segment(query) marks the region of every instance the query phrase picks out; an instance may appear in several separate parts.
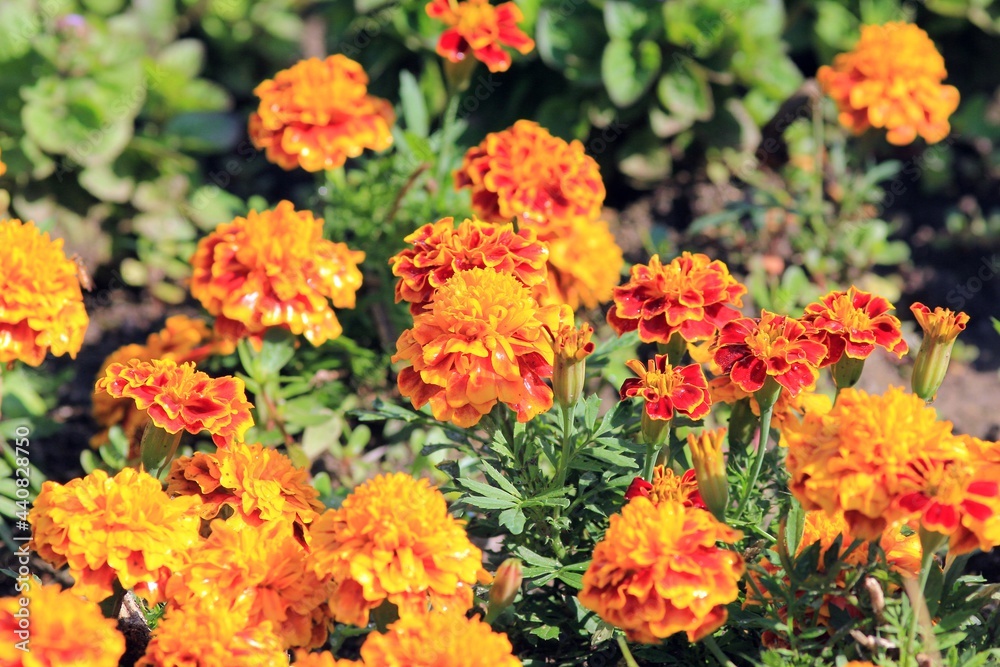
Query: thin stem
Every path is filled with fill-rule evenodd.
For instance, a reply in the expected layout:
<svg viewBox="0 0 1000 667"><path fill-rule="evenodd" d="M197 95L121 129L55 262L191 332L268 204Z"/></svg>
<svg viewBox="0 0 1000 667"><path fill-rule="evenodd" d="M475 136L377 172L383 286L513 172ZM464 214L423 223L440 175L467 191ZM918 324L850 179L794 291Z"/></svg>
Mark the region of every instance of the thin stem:
<svg viewBox="0 0 1000 667"><path fill-rule="evenodd" d="M564 485L569 467L571 452L572 418L573 413L571 408L565 406L561 406L562 416L562 429L561 450L556 477L556 483L555 488L558 489Z"/></svg>
<svg viewBox="0 0 1000 667"><path fill-rule="evenodd" d="M765 410L762 409L759 442L751 474L747 479L743 488L742 495L735 514L734 520L738 521L741 517L749 501L750 496L756 484L762 468L768 440L770 433L770 426L773 413L773 404Z"/></svg>
<svg viewBox="0 0 1000 667"><path fill-rule="evenodd" d="M645 447L647 447L645 456L643 472L643 478L647 481L652 482L655 463L657 456L657 448L655 442L647 442Z"/></svg>
<svg viewBox="0 0 1000 667"><path fill-rule="evenodd" d="M3 365L0 365L0 421L2 421L2 411L3 391L3 387L4 369Z"/></svg>
<svg viewBox="0 0 1000 667"><path fill-rule="evenodd" d="M900 664L903 665L907 664L906 659L916 639L917 628L919 623L918 605L926 605L924 593L936 550L928 547L925 543L921 559L921 567L918 582L917 595L910 597L911 616L906 643L901 647Z"/></svg>
<svg viewBox="0 0 1000 667"><path fill-rule="evenodd" d="M632 654L623 635L616 633L616 638L617 642L627 666L630 667L639 667L639 666Z"/></svg>
<svg viewBox="0 0 1000 667"><path fill-rule="evenodd" d="M260 397L266 407L267 413L262 420L268 428L277 428L283 439L286 447L293 445L295 441L286 429L284 421L278 414L276 406L270 394L270 383L262 383L261 388Z"/></svg>
<svg viewBox="0 0 1000 667"><path fill-rule="evenodd" d="M428 162L424 162L419 165L410 175L397 194L390 209L386 216L386 225L391 226L394 222L405 196L416 182L420 175L429 169L432 165Z"/></svg>
<svg viewBox="0 0 1000 667"><path fill-rule="evenodd" d="M701 640L704 644L718 661L722 667L735 667L734 663L730 661L718 646L712 636L708 635Z"/></svg>

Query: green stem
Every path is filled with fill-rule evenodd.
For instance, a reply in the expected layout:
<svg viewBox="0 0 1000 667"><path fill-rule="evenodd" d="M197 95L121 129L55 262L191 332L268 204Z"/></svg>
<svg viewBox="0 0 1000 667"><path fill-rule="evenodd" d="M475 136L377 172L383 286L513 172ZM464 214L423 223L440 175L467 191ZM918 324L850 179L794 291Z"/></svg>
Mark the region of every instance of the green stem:
<svg viewBox="0 0 1000 667"><path fill-rule="evenodd" d="M920 574L918 580L917 595L910 600L911 615L906 642L900 649L900 665L907 665L907 658L916 639L917 629L919 622L918 607L926 605L924 594L936 550L943 542L939 539L935 539L935 535L921 529L920 536L922 550Z"/></svg>
<svg viewBox="0 0 1000 667"><path fill-rule="evenodd" d="M561 452L559 459L555 488L558 489L564 485L568 472L571 455L572 413L572 409L565 406L561 406L562 416L562 429Z"/></svg>
<svg viewBox="0 0 1000 667"><path fill-rule="evenodd" d="M653 442L647 442L646 447L647 447L645 457L643 471L643 478L647 481L652 482L655 463L657 456L657 445Z"/></svg>
<svg viewBox="0 0 1000 667"><path fill-rule="evenodd" d="M451 161L452 143L450 136L456 119L460 98L458 91L449 91L449 99L442 122L441 139L441 147L439 152L436 177L442 188L448 175L448 169Z"/></svg>
<svg viewBox="0 0 1000 667"><path fill-rule="evenodd" d="M620 634L616 633L616 639L626 664L629 667L639 667L629 648L624 636Z"/></svg>
<svg viewBox="0 0 1000 667"><path fill-rule="evenodd" d="M739 504L736 511L734 520L738 521L742 516L760 474L770 433L770 426L774 408L773 404L766 409L762 409L759 442L750 477L746 479Z"/></svg>
<svg viewBox="0 0 1000 667"><path fill-rule="evenodd" d="M735 667L734 663L730 661L718 646L712 636L708 635L701 640L704 644L718 661L722 667Z"/></svg>

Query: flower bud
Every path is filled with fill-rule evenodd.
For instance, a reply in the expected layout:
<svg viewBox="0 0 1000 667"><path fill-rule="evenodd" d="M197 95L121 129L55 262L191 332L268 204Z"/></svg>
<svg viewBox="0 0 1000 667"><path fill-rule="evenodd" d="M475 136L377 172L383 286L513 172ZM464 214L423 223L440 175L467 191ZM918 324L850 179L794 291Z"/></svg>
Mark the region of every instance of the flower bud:
<svg viewBox="0 0 1000 667"><path fill-rule="evenodd" d="M688 434L688 444L701 496L705 504L715 517L721 521L725 522L726 511L729 505L729 489L726 471L726 463L722 448L726 433L726 428L703 431L699 436Z"/></svg>
<svg viewBox="0 0 1000 667"><path fill-rule="evenodd" d="M911 306L911 310L924 332L923 340L912 372L911 385L914 393L927 401L933 401L947 371L954 342L960 332L964 330L969 320L967 314L937 307L932 311L926 306L920 303L916 303Z"/></svg>
<svg viewBox="0 0 1000 667"><path fill-rule="evenodd" d="M578 329L564 323L554 335L553 347L554 355L552 383L555 400L566 409L572 408L583 393L586 374L585 358L595 350L595 345L591 340L594 331L591 325L584 323Z"/></svg>
<svg viewBox="0 0 1000 667"><path fill-rule="evenodd" d="M522 562L516 558L509 558L500 565L495 575L494 580L489 592L489 603L487 613L487 622L494 620L501 613L512 604L520 589L523 578Z"/></svg>

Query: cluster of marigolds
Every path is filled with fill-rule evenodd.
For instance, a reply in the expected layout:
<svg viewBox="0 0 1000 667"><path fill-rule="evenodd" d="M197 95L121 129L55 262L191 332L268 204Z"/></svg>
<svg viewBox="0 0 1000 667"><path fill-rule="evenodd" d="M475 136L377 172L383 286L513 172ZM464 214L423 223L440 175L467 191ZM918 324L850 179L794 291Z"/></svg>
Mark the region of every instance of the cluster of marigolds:
<svg viewBox="0 0 1000 667"><path fill-rule="evenodd" d="M606 321L617 334L633 331L664 353L628 363L636 376L621 386L621 398L643 400L641 433L650 453L585 573L580 601L635 642L655 643L680 631L696 642L721 628L743 585L749 606L773 604L748 577L741 553L727 547L743 537L725 522L741 515L754 488L771 425L780 433L792 493L809 513L800 545L878 541L889 569L915 577L945 543L951 555L1000 545L1000 444L956 434L928 406L944 377L952 344L969 319L962 313L912 306L925 337L913 371L913 394L896 388L879 397L854 389L865 359L879 348L901 357L908 351L890 302L855 288L829 293L796 318L764 311L751 318L742 313L744 288L721 262L688 252L664 264L655 256L618 285L623 256L600 217L605 193L597 165L578 142L564 142L533 122L521 121L470 149L454 176L456 187L469 190L476 217L457 224L449 217L418 228L391 262L398 301L408 303L414 322L397 340L398 388L419 409L427 404L436 419L471 428L500 403L525 422L559 404L573 406L582 393L593 328L575 321L575 311L611 302ZM200 243L192 261L191 293L214 319L214 327L182 315L141 345L126 346L108 358L94 392L95 446L107 441L107 428L118 424L132 443L131 466L112 476L101 470L63 485L47 481L29 516L34 551L55 568L68 568L74 587L35 584L27 594L40 613L33 615L31 665L116 665L126 646L116 624L98 608L130 591L150 604L168 604L139 665L281 665L351 665L519 665L507 637L473 614L475 588L494 579L438 489L405 474L382 475L357 487L337 509L324 509L304 470L275 450L243 440L253 421L242 380L201 373L195 365L279 326L317 346L342 334L334 309L353 308L365 254L322 238L323 221L287 202L221 225ZM276 164L314 171L339 167L365 149L382 150L391 145L392 106L368 94L360 65L340 55L303 62L258 86L261 105L249 124L252 138ZM923 32L909 24L865 27L859 47L818 73L850 128L887 127L892 142L943 139L959 95L941 82L944 66ZM77 273L58 241L17 220L0 221L0 361L40 365L47 353L76 355L88 323ZM435 0L426 11L448 25L437 50L454 64L480 59L496 72L511 65L503 44L527 53L534 43L517 28L517 6ZM654 461L677 415L698 423L716 402L732 405L729 427L688 436L693 470L675 471ZM334 623L364 627L379 624L363 643L360 662L337 659L322 648ZM749 479L731 503L724 446L749 446L758 441ZM490 608L512 604L521 584L517 564L498 571L490 593ZM217 449L175 456L183 432L209 434ZM834 402L815 392L822 368L830 369L838 393ZM17 601L0 600L0 630L14 630ZM0 648L0 664L30 664L6 642ZM862 547L847 558L868 558Z"/></svg>

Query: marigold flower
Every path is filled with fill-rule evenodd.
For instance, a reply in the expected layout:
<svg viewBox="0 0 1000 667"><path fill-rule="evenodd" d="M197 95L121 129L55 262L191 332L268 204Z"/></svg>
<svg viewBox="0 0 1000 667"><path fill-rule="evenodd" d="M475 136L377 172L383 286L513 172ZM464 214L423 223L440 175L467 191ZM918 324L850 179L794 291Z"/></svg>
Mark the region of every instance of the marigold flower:
<svg viewBox="0 0 1000 667"><path fill-rule="evenodd" d="M807 305L801 321L817 330L816 340L826 346L829 351L821 366L826 366L837 363L843 355L855 359L866 359L877 347L881 347L901 358L906 354L908 347L902 336L900 320L888 313L895 308L888 300L860 290L853 286L846 291L831 291L817 302Z"/></svg>
<svg viewBox="0 0 1000 667"><path fill-rule="evenodd" d="M395 288L396 302L405 301L410 303L410 312L417 316L431 300L435 291L457 272L474 268L488 268L513 274L524 286L533 287L545 281L549 251L532 230L524 229L515 232L512 224L497 225L467 218L455 228L451 216L422 226L403 240L413 246L398 253L390 259L393 274L399 278Z"/></svg>
<svg viewBox="0 0 1000 667"><path fill-rule="evenodd" d="M96 389L117 398L133 399L138 409L146 411L152 423L170 433L178 433L185 430L193 435L207 429L217 446L223 447L242 440L245 433L253 423L243 381L231 376L212 378L200 371L196 371L193 363L180 364L170 360L154 360L145 362L134 359L125 364L115 362L106 368L104 377L97 380Z"/></svg>
<svg viewBox="0 0 1000 667"><path fill-rule="evenodd" d="M487 667L520 667L521 663L512 653L512 645L505 634L493 632L490 626L477 618L469 618L454 612L430 614L424 617L404 617L390 625L386 633L370 633L361 648L361 656L364 667Z"/></svg>
<svg viewBox="0 0 1000 667"><path fill-rule="evenodd" d="M116 621L104 617L97 603L83 600L71 590L63 590L57 585L43 585L32 581L27 589L11 597L0 598L0 634L5 638L0 647L0 665L7 667L116 667L125 650L125 639L118 630ZM30 636L24 644L29 650L18 649L18 633L26 630L21 623L26 609L30 614ZM26 598L29 602L27 607L21 606L20 598Z"/></svg>
<svg viewBox="0 0 1000 667"><path fill-rule="evenodd" d="M45 482L28 517L33 529L32 547L43 559L57 567L67 565L76 582L73 591L98 603L112 594L112 582L117 578L123 588L132 590L152 604L162 601L164 584L171 574L187 563L189 550L199 541L200 519L197 512L198 499L185 497L172 499L163 492L159 481L147 473L127 467L111 479L102 469L63 485L49 481Z"/></svg>
<svg viewBox="0 0 1000 667"><path fill-rule="evenodd" d="M392 105L386 100L367 94L368 77L360 64L339 53L325 59L311 58L277 73L274 78L265 80L254 89L254 94L261 100L256 112L251 115L249 122L250 137L256 148L265 150L268 160L287 170L298 167L311 172L340 168L350 158L357 158L366 148L380 152L392 145L391 127L396 120Z"/></svg>
<svg viewBox="0 0 1000 667"><path fill-rule="evenodd" d="M490 580L482 565L482 552L469 541L462 522L449 516L444 496L425 479L417 480L403 473L377 476L357 487L344 501L339 509L326 511L313 523L310 530L317 574L332 577L335 587L329 602L331 614L336 621L362 626L367 624L370 611L386 600L398 606L400 616L411 614L425 615L429 606L439 611L450 610L463 612L473 605L473 584Z"/></svg>
<svg viewBox="0 0 1000 667"><path fill-rule="evenodd" d="M654 505L649 499L639 497L624 506L620 515L612 515L606 536L595 548L592 561L584 577L579 599L583 606L596 612L603 620L624 630L631 641L655 643L682 630L693 643L718 629L728 617L725 605L736 599L745 564L737 553L715 546L718 541L733 543L743 535L725 526L706 511L688 508L676 501Z"/></svg>
<svg viewBox="0 0 1000 667"><path fill-rule="evenodd" d="M557 329L563 308L555 306L539 307L526 287L512 274L476 268L456 273L438 289L429 307L415 318L413 328L403 332L397 342L397 352L391 360L410 362L398 375L399 390L418 408L429 402L435 418L464 427L473 426L500 401L516 412L518 421L525 422L553 406L553 394L543 379L552 376L553 352L545 333Z"/></svg>
<svg viewBox="0 0 1000 667"><path fill-rule="evenodd" d="M539 239L549 247L548 279L534 290L540 304L567 304L574 310L581 307L592 309L612 299L614 291L619 282L624 261L622 251L605 221L576 218L564 225L539 225Z"/></svg>
<svg viewBox="0 0 1000 667"><path fill-rule="evenodd" d="M564 408L570 408L575 405L583 392L586 376L586 358L597 348L591 339L594 331L591 325L584 323L576 329L572 317L560 322L559 328L551 333L554 358L552 381L554 397Z"/></svg>
<svg viewBox="0 0 1000 667"><path fill-rule="evenodd" d="M323 220L316 218L308 211L296 211L291 202L282 201L274 209L261 212L251 211L246 218L240 217L222 225L200 241L192 260L191 292L216 319L216 327L233 337L258 336L271 327L283 327L317 346L342 334L342 328L330 303L337 308L353 308L363 278L358 266L366 254L323 238Z"/></svg>
<svg viewBox="0 0 1000 667"><path fill-rule="evenodd" d="M486 64L491 72L504 72L511 66L511 56L500 47L507 46L516 50L524 56L534 48L534 41L517 26L524 18L520 8L513 2L506 2L496 6L491 5L488 0L432 0L425 7L428 16L443 22L450 27L440 36L437 46L437 54L453 63L464 61L470 51L477 59Z"/></svg>
<svg viewBox="0 0 1000 667"><path fill-rule="evenodd" d="M639 477L635 477L626 491L624 497L627 502L639 496L646 498L656 506L665 502L679 502L686 507L708 509L701 495L695 469L689 469L679 476L670 469L662 465L656 465L653 471L653 479L651 483Z"/></svg>
<svg viewBox="0 0 1000 667"><path fill-rule="evenodd" d="M651 418L657 420L671 420L677 412L694 420L701 419L709 413L711 406L711 400L703 370L696 364L684 366L671 366L666 355L656 354L645 366L638 360L629 360L625 365L639 377L626 379L619 390L621 400L638 396L645 400L645 413Z"/></svg>
<svg viewBox="0 0 1000 667"><path fill-rule="evenodd" d="M924 332L923 341L918 352L911 379L912 386L914 393L928 401L933 400L947 372L953 345L956 338L965 328L969 320L967 314L937 307L932 311L920 302L911 305L911 310Z"/></svg>
<svg viewBox="0 0 1000 667"><path fill-rule="evenodd" d="M888 130L886 140L895 145L911 144L919 134L929 143L935 143L945 138L950 130L948 119L958 106L960 94L955 87L941 84L947 75L943 59L926 33L915 25L898 22L890 22L883 25L862 26L860 39L852 51L836 56L833 65L820 67L816 77L824 91L832 97L840 111L839 120L842 125L855 133L861 133L871 126Z"/></svg>
<svg viewBox="0 0 1000 667"><path fill-rule="evenodd" d="M195 495L201 500L200 515L207 520L215 518L226 506L233 511L232 521L252 526L276 522L291 522L303 527L314 520L324 507L318 500L318 492L309 482L307 469L295 467L288 457L275 450L256 443L251 444L237 443L213 453L197 452L191 457L181 457L173 461L167 480L167 493L174 495Z"/></svg>
<svg viewBox="0 0 1000 667"><path fill-rule="evenodd" d="M335 658L330 651L326 651L310 653L302 649L295 651L295 659L294 663L295 667L362 667L363 663L356 661Z"/></svg>
<svg viewBox="0 0 1000 667"><path fill-rule="evenodd" d="M614 290L614 306L609 310L607 320L619 336L626 332L638 330L641 341L667 344L675 332L687 341L696 341L712 338L718 329L741 314L736 309L742 306L742 296L748 289L731 276L726 265L718 260L711 260L705 255L685 252L664 266L655 254L646 265L639 264L632 266L629 281Z"/></svg>
<svg viewBox="0 0 1000 667"><path fill-rule="evenodd" d="M760 318L740 317L721 327L713 360L743 391L756 392L763 387L768 377L772 378L794 397L802 390L814 385L818 376L818 368L826 353L826 346L814 340L814 332L794 318L774 314L764 310Z"/></svg>
<svg viewBox="0 0 1000 667"><path fill-rule="evenodd" d="M68 354L74 359L82 345L89 319L84 307L77 265L65 256L62 239L51 239L48 232L41 233L32 222L23 223L16 219L0 220L0 365L19 360L31 366L39 366L49 352L57 356Z"/></svg>
<svg viewBox="0 0 1000 667"><path fill-rule="evenodd" d="M583 144L577 140L567 143L532 121L520 120L507 130L489 134L479 145L468 149L461 166L455 173L456 188L471 188L473 209L480 219L491 222L506 223L516 218L525 226L533 227L542 234L541 226L563 223L577 217L595 221L600 215L606 193L596 161L585 153Z"/></svg>

